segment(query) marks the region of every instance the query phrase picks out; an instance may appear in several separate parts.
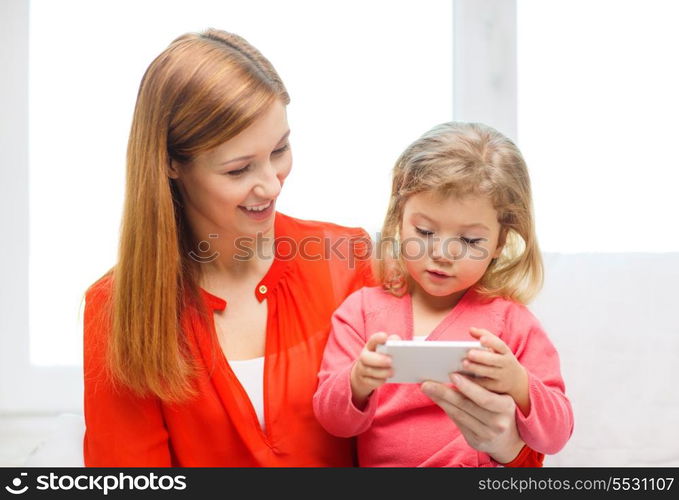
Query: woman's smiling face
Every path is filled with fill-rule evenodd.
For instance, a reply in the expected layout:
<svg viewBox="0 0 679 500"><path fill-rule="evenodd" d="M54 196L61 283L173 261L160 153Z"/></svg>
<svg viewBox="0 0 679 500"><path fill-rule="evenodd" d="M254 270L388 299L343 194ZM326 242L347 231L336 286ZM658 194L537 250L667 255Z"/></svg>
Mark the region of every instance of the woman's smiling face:
<svg viewBox="0 0 679 500"><path fill-rule="evenodd" d="M247 128L231 139L208 151L198 154L188 165L178 165L173 160L170 175L177 183L182 196L182 202L187 220L198 239L206 239L210 233L224 234L232 237L249 236L272 231L275 211L275 202L292 167L292 157L288 138L290 130L288 125L285 105L277 100Z"/></svg>
<svg viewBox="0 0 679 500"><path fill-rule="evenodd" d="M400 232L403 246L403 257L407 271L419 289L429 296L444 297L463 292L481 279L492 259L500 255L502 248L499 244L501 226L497 220L497 213L488 197L474 196L459 198L452 196L443 197L433 192L424 192L410 196L405 204Z"/></svg>

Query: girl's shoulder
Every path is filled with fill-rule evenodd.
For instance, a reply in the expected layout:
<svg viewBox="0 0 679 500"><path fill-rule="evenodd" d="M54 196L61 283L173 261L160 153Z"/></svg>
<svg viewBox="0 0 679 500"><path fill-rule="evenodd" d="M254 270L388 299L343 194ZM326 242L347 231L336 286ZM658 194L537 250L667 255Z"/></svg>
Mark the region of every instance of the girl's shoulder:
<svg viewBox="0 0 679 500"><path fill-rule="evenodd" d="M486 297L473 290L473 302L479 307L486 308L494 313L505 317L513 315L521 315L532 314L526 305L511 298L502 296L490 297Z"/></svg>
<svg viewBox="0 0 679 500"><path fill-rule="evenodd" d="M487 297L480 294L474 290L471 296L470 305L471 313L476 317L483 317L492 319L489 324L493 324L497 334L502 337L515 336L517 335L522 336L536 328L541 329L542 327L539 320L527 305L508 297L499 296L495 297Z"/></svg>
<svg viewBox="0 0 679 500"><path fill-rule="evenodd" d="M498 331L493 333L498 334L510 347L515 353L522 350L524 345L528 338L536 335L545 335L545 331L540 321L527 305L507 297L495 297L491 299L483 298L478 297L478 302L482 307L487 308L486 312L491 314L496 318Z"/></svg>
<svg viewBox="0 0 679 500"><path fill-rule="evenodd" d="M345 306L348 307L362 310L366 316L388 314L407 306L407 296L398 297L384 290L382 286L364 286L351 293L344 301Z"/></svg>

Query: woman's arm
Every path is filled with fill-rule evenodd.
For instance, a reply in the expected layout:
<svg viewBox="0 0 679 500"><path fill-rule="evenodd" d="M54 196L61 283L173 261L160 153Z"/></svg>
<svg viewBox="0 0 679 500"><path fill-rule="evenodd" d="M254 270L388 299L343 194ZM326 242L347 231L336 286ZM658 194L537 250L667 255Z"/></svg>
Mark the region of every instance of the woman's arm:
<svg viewBox="0 0 679 500"><path fill-rule="evenodd" d="M426 382L422 384L422 391L442 408L458 427L469 445L475 449L489 454L496 461L509 467L530 467L541 466L543 455L524 447L525 443L520 439L515 420L516 406L511 396L494 393L485 389L464 376L460 376L453 381L457 390L435 382Z"/></svg>
<svg viewBox="0 0 679 500"><path fill-rule="evenodd" d="M103 467L114 467L127 466L166 467L172 466L168 442L168 434L165 427L159 401L155 398L138 398L124 388L115 387L108 376L106 368L106 340L108 336L107 322L101 319L107 298L106 288L100 282L87 292L84 319L84 407L86 427L84 442L84 462L86 466Z"/></svg>

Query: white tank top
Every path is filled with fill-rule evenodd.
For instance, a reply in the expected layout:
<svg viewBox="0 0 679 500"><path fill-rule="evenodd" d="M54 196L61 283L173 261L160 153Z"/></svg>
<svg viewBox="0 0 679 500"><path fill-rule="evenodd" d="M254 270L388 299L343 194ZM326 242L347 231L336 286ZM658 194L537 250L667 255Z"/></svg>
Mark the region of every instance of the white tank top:
<svg viewBox="0 0 679 500"><path fill-rule="evenodd" d="M265 429L263 406L263 388L264 356L246 360L229 360L228 362L239 381L245 390L253 406L261 428Z"/></svg>

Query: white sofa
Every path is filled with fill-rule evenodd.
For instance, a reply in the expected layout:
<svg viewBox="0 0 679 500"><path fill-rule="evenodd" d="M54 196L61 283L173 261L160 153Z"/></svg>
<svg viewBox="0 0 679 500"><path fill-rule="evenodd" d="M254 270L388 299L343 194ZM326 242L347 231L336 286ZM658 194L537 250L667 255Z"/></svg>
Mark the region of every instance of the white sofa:
<svg viewBox="0 0 679 500"><path fill-rule="evenodd" d="M653 254L546 254L544 255L546 272L545 287L539 296L529 307L539 318L559 351L566 388L574 409L575 427L571 440L560 453L546 458L545 466L679 466L679 325L674 314L679 305L679 253ZM82 466L81 448L84 425L81 415L61 415L55 433L30 456L26 466Z"/></svg>
<svg viewBox="0 0 679 500"><path fill-rule="evenodd" d="M529 307L540 319L560 353L562 370L574 411L575 426L572 438L561 452L546 459L545 464L555 466L679 466L679 323L674 315L679 305L679 253L647 254L545 254L546 279L544 290Z"/></svg>

